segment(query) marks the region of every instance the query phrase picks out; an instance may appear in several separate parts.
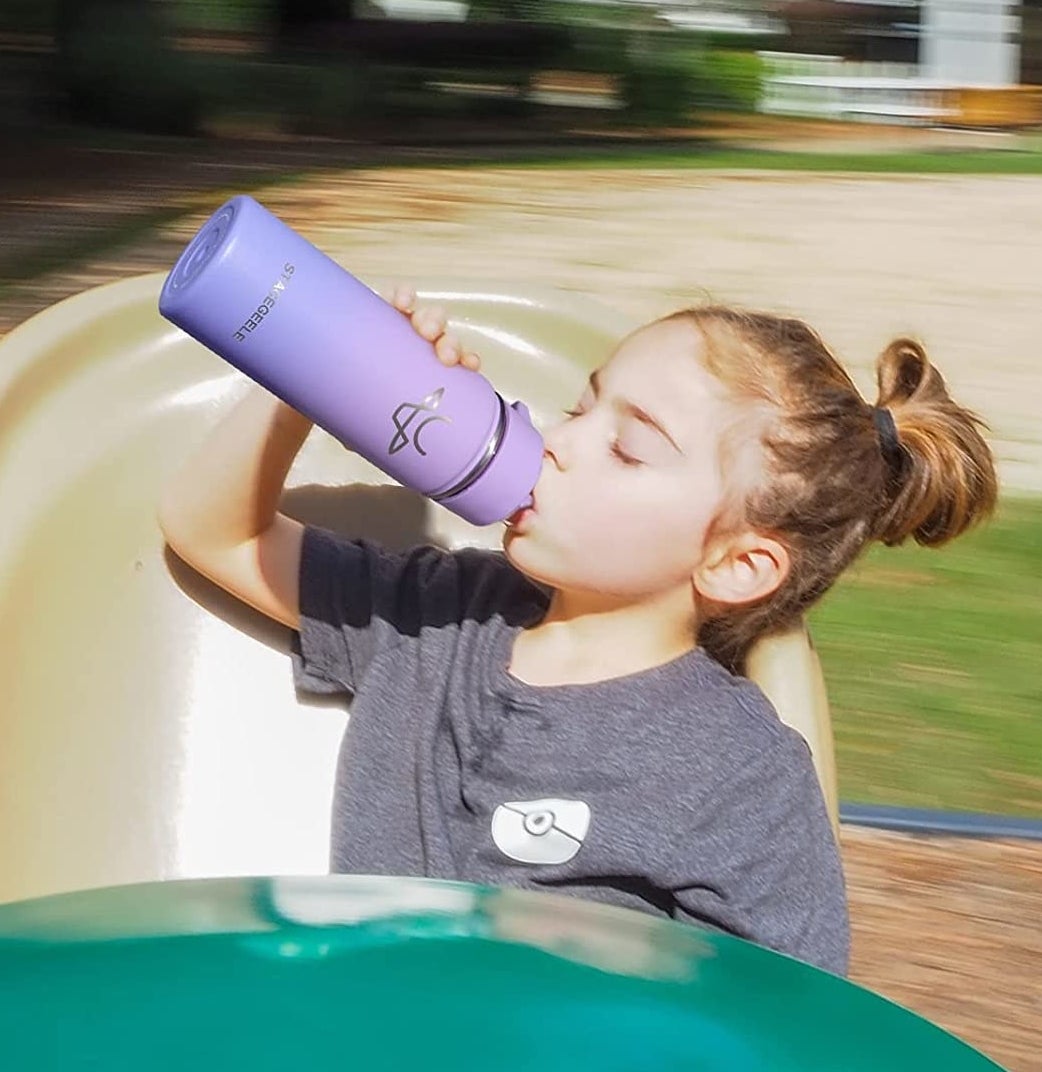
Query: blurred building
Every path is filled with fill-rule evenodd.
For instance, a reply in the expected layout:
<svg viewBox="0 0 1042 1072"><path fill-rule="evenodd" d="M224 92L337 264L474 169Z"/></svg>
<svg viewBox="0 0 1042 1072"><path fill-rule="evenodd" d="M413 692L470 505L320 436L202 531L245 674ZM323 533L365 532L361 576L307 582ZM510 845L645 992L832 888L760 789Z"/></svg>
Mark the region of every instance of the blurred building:
<svg viewBox="0 0 1042 1072"><path fill-rule="evenodd" d="M853 0L792 0L776 9L790 31L781 46L764 56L769 70L763 105L765 111L840 118L989 127L1027 126L1042 123L1042 94L1032 87L1042 81L1038 39L1042 0L1023 5L1015 0L877 0L871 4ZM1031 30L1031 38L1024 36L1025 23Z"/></svg>

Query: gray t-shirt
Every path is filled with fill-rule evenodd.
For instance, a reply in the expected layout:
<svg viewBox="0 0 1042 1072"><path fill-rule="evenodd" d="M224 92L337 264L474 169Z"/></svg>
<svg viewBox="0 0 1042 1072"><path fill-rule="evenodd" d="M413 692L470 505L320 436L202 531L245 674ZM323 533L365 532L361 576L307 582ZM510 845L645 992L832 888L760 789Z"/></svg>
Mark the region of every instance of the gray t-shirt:
<svg viewBox="0 0 1042 1072"><path fill-rule="evenodd" d="M535 687L508 673L514 636L544 614L548 596L495 552L424 547L398 554L309 527L304 536L300 581L301 634L294 662L298 689L320 693L342 692L354 696L336 778L331 859L333 872L424 876L569 894L727 931L843 975L848 967L849 927L840 859L807 745L799 734L784 725L755 684L731 674L698 648L658 668L593 684Z"/></svg>

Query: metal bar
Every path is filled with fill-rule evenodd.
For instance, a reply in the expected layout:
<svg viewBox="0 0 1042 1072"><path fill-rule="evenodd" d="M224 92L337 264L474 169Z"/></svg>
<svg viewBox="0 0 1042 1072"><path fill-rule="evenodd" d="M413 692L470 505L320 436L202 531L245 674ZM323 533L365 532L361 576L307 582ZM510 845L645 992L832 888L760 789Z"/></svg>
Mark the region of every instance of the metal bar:
<svg viewBox="0 0 1042 1072"><path fill-rule="evenodd" d="M840 802L840 820L842 824L916 834L982 838L1010 838L1042 841L1042 819L1013 816L908 808L884 805Z"/></svg>

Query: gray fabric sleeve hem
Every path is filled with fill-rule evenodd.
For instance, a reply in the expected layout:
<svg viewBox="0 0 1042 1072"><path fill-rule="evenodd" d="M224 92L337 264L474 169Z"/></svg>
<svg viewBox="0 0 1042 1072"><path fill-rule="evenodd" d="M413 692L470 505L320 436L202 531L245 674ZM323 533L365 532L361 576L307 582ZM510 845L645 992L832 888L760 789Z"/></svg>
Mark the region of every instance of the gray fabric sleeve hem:
<svg viewBox="0 0 1042 1072"><path fill-rule="evenodd" d="M291 657L295 688L300 692L327 695L342 692L353 693L356 686L350 671L351 661L347 643L339 623L347 606L369 609L371 599L368 581L368 564L365 551L361 545L338 540L330 533L311 526L305 528L301 552L299 583L299 627L295 636Z"/></svg>

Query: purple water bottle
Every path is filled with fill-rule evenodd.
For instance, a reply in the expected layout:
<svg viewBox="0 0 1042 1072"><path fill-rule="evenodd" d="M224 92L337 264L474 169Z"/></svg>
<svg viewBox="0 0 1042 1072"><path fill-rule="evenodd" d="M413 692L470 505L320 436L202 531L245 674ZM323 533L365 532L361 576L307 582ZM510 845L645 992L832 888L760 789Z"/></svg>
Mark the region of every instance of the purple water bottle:
<svg viewBox="0 0 1042 1072"><path fill-rule="evenodd" d="M478 526L502 520L529 504L542 462L543 443L523 403L507 404L482 375L461 366L447 368L401 313L251 198L238 195L217 210L188 244L165 281L158 306L162 315L401 483L416 490Z"/></svg>

